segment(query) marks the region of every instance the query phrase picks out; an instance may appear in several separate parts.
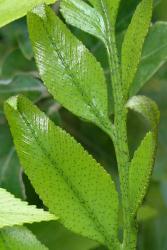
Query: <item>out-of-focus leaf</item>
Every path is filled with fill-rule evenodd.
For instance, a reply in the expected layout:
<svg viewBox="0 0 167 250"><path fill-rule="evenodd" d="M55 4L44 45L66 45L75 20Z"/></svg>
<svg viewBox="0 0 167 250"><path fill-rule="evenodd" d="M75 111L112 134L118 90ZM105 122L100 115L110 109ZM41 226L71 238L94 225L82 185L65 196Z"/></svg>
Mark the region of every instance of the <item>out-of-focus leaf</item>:
<svg viewBox="0 0 167 250"><path fill-rule="evenodd" d="M48 89L55 99L61 103L65 107L77 115L89 121L93 122L105 131L111 130L111 123L108 118L107 86L106 85L103 71L100 65L93 56L80 41L75 38L63 23L49 7L43 5L33 10L33 12L28 15L28 22L29 30L35 56L39 70L41 76ZM37 28L39 32L35 32Z"/></svg>
<svg viewBox="0 0 167 250"><path fill-rule="evenodd" d="M2 228L7 226L22 225L25 223L31 223L36 222L53 220L57 219L56 217L45 211L41 209L37 209L35 206L31 206L17 198L15 198L12 194L8 193L5 189L0 188L0 198L1 202L0 207L0 228Z"/></svg>
<svg viewBox="0 0 167 250"><path fill-rule="evenodd" d="M123 89L125 98L127 98L129 94L129 90L134 79L137 69L141 57L142 49L146 35L147 35L151 20L152 8L152 0L142 0L142 1L138 6L132 18L131 22L125 35L122 47L121 57L122 71L122 75Z"/></svg>
<svg viewBox="0 0 167 250"><path fill-rule="evenodd" d="M2 107L5 100L13 95L17 95L18 94L23 93L27 96L32 100L36 100L41 97L45 92L46 94L46 90L42 84L41 81L29 75L17 75L17 76L10 80L5 82L5 80L1 82L0 83L0 108Z"/></svg>
<svg viewBox="0 0 167 250"><path fill-rule="evenodd" d="M111 247L117 247L118 243L116 239L118 222L118 199L114 184L111 178L99 164L68 134L60 128L55 126L52 122L29 101L24 97L20 96L9 100L5 106L6 113L9 122L16 147L18 153L22 164L36 191L51 211L59 216L61 221L66 227L75 232L88 237L101 243ZM33 157L28 156L33 155Z"/></svg>
<svg viewBox="0 0 167 250"><path fill-rule="evenodd" d="M15 227L10 228L10 227L5 228L0 230L0 249L3 250L11 249L14 250L48 250L48 248L41 244L33 234L27 229L28 228L15 226Z"/></svg>
<svg viewBox="0 0 167 250"><path fill-rule="evenodd" d="M1 124L0 122L0 187L2 187L13 193L18 197L24 197L24 188L21 175L21 170L20 166L12 141L10 134L10 132L6 123L4 122Z"/></svg>
<svg viewBox="0 0 167 250"><path fill-rule="evenodd" d="M20 33L17 38L18 40L18 44L20 49L25 57L26 58L29 60L31 60L33 57L33 53L30 41L28 37L28 34L26 33Z"/></svg>
<svg viewBox="0 0 167 250"><path fill-rule="evenodd" d="M2 79L9 79L21 73L21 74L26 73L32 74L35 70L36 72L36 67L34 61L30 61L25 58L19 49L15 49L17 50L12 51L5 59L2 65L1 76Z"/></svg>
<svg viewBox="0 0 167 250"><path fill-rule="evenodd" d="M167 22L158 22L152 26L149 33L148 37L146 39L144 47L140 65L137 74L133 83L131 87L130 94L131 96L136 94L143 86L160 68L167 60L167 41L166 43L167 37Z"/></svg>
<svg viewBox="0 0 167 250"><path fill-rule="evenodd" d="M65 228L59 223L56 221L50 221L52 222L47 222L35 223L31 225L28 225L28 228L36 235L39 240L49 248L49 250L53 250L58 249L63 250L67 250L67 246L69 250L90 250L94 249L94 247L98 246L98 243L90 240L81 236L75 234Z"/></svg>
<svg viewBox="0 0 167 250"><path fill-rule="evenodd" d="M151 207L147 205L143 205L145 206L140 207L137 214L137 220L140 222L152 219L156 217L158 213L158 211L154 208Z"/></svg>
<svg viewBox="0 0 167 250"><path fill-rule="evenodd" d="M55 0L21 0L23 1L17 0L12 0L12 2L9 0L1 0L0 3L0 14L1 12L0 19L0 27L1 27L17 19L26 15L28 11L29 11L36 6L40 4L45 3L50 4L55 2Z"/></svg>

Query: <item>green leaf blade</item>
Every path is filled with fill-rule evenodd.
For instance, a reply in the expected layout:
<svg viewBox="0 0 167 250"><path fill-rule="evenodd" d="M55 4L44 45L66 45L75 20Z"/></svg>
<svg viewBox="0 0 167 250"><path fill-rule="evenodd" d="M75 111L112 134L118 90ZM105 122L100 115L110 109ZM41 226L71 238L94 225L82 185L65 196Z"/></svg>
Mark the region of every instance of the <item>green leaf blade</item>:
<svg viewBox="0 0 167 250"><path fill-rule="evenodd" d="M48 248L41 244L33 234L25 227L20 227L17 226L13 227L7 227L1 230L0 233L0 249L3 250L11 249L14 250L48 250Z"/></svg>
<svg viewBox="0 0 167 250"><path fill-rule="evenodd" d="M93 35L101 40L105 43L106 31L104 21L101 15L96 10L86 3L81 0L65 0L61 1L61 12L65 19L67 23L76 27L92 35Z"/></svg>
<svg viewBox="0 0 167 250"><path fill-rule="evenodd" d="M126 99L129 94L129 90L132 83L134 79L137 69L137 67L140 61L142 50L142 49L146 35L147 35L151 20L152 12L152 0L142 0L142 1L138 6L136 10L126 33L125 36L122 47L122 54L121 58L122 68L122 78L124 95Z"/></svg>
<svg viewBox="0 0 167 250"><path fill-rule="evenodd" d="M4 189L0 188L0 196L1 200L0 209L0 228L6 227L7 226L22 225L25 223L30 223L44 221L53 220L57 218L55 217L49 213L42 210L43 209L38 209L34 206L30 206L25 202L21 201L20 199L16 198L11 194L9 193Z"/></svg>
<svg viewBox="0 0 167 250"><path fill-rule="evenodd" d="M76 141L60 128L55 126L51 121L25 98L19 96L17 99L11 100L6 104L6 112L19 156L25 171L31 181L37 192L52 212L60 216L60 220L66 227L75 232L95 240L103 244L114 244L117 232L117 223L118 199L114 184L108 174L102 168ZM29 157L33 152L37 152L34 157ZM18 127L21 128L18 133Z"/></svg>
<svg viewBox="0 0 167 250"><path fill-rule="evenodd" d="M0 3L0 14L1 12L0 19L0 27L1 27L13 21L26 15L28 11L29 11L36 6L40 4L45 3L50 4L55 2L55 0L28 0L30 1L24 0L23 1L17 0L12 0L12 2L9 0L1 0Z"/></svg>
<svg viewBox="0 0 167 250"><path fill-rule="evenodd" d="M114 1L108 0L89 0L90 3L101 13L104 18L105 16L106 21L110 22L111 25L114 31L114 28L116 20L117 15L120 2L120 0L112 0Z"/></svg>
<svg viewBox="0 0 167 250"><path fill-rule="evenodd" d="M133 216L135 215L138 209L142 202L145 195L146 194L149 183L150 177L151 175L154 162L155 154L155 141L153 137L154 137L152 132L149 132L145 137L137 150L134 154L133 158L130 165L129 178L129 188L130 200L131 212Z"/></svg>
<svg viewBox="0 0 167 250"><path fill-rule="evenodd" d="M130 164L129 173L129 192L131 208L131 212L132 216L135 216L146 194L150 180L151 175L155 159L155 156L157 145L158 125L160 116L158 108L156 103L149 98L144 96L134 96L128 101L127 106L130 109L138 113L144 117L147 121L150 127L150 132L148 132L135 152L132 160Z"/></svg>
<svg viewBox="0 0 167 250"><path fill-rule="evenodd" d="M49 7L42 5L29 14L28 19L29 30L35 56L39 71L42 78L48 89L53 96L57 100L65 107L78 116L94 123L105 130L111 127L108 117L107 89L103 70L100 65L82 43L75 38L63 23ZM35 31L38 27L38 32Z"/></svg>

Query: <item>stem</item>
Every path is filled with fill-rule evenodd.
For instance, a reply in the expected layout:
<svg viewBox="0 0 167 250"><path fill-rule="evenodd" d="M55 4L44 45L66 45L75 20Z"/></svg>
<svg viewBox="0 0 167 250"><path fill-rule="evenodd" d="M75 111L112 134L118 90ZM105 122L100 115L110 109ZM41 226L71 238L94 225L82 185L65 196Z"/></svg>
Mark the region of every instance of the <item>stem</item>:
<svg viewBox="0 0 167 250"><path fill-rule="evenodd" d="M112 85L114 101L115 116L114 121L114 134L113 141L115 149L117 159L121 191L122 204L123 214L123 242L122 249L126 250L130 250L135 249L136 241L136 235L137 233L134 226L133 226L130 218L129 199L129 163L130 161L127 134L127 110L125 107L125 102L123 96L121 73L118 57L116 45L114 32L110 31L107 42L107 52L108 54L110 71L112 79Z"/></svg>

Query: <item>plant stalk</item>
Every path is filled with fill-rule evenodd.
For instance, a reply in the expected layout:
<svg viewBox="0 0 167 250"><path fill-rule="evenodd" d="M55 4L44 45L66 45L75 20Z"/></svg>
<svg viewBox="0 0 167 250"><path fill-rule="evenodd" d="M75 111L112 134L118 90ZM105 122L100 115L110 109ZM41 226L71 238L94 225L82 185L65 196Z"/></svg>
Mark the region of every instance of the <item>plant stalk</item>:
<svg viewBox="0 0 167 250"><path fill-rule="evenodd" d="M114 136L112 137L115 149L118 167L120 183L121 191L121 195L123 215L123 239L122 250L131 250L136 248L136 238L137 232L135 231L130 218L129 197L129 165L130 161L128 144L127 131L127 110L125 106L125 103L123 95L122 83L121 70L118 58L118 54L116 46L115 35L113 30L108 37L107 45L107 50L109 62L110 71L112 80L112 86L114 101L114 109L115 113L114 122Z"/></svg>

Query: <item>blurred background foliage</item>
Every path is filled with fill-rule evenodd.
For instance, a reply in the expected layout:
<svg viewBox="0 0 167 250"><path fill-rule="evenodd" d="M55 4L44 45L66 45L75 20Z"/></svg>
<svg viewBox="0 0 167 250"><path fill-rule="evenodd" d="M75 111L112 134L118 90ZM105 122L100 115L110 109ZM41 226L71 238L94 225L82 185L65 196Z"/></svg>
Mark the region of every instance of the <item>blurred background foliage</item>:
<svg viewBox="0 0 167 250"><path fill-rule="evenodd" d="M54 122L64 128L78 140L114 177L117 183L117 167L113 145L109 138L99 129L93 125L79 119L58 104L49 94L40 79L35 64L26 24L26 18L14 22L0 29L0 186L5 188L16 196L26 200L31 204L35 204L39 207L44 207L38 196L35 192L28 179L23 172L16 154L8 126L3 111L3 104L6 99L11 96L19 93L23 93L36 103ZM167 0L154 0L154 6L152 34L148 36L144 47L141 65L135 80L136 81L135 88L131 90L132 92L147 95L156 101L161 111L161 118L159 132L159 142L156 160L150 187L142 208L138 212L139 232L138 249L145 250L167 250L167 239L166 235L167 227L167 134L166 130L167 126L167 22L167 4ZM52 250L87 250L91 249L104 250L104 248L97 245L97 243L81 237L70 232L57 222L43 222L34 224L28 226L44 244ZM129 145L132 156L134 151L148 129L148 124L138 115L129 111L128 118L128 125ZM108 69L108 65L104 48L101 43L94 38L75 28L69 27L74 34L86 45L101 63L104 68L106 79L109 79ZM122 0L121 6L117 22L117 33L118 49L121 48L122 39L135 8L140 0ZM159 24L163 26L157 30ZM57 11L57 6L52 7ZM112 109L112 99L111 102L111 111Z"/></svg>

